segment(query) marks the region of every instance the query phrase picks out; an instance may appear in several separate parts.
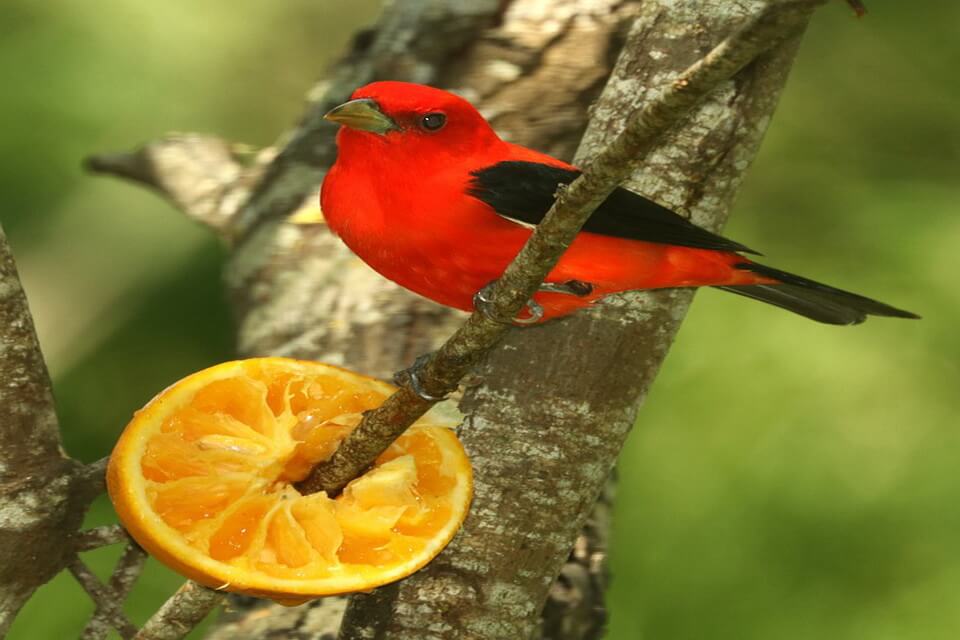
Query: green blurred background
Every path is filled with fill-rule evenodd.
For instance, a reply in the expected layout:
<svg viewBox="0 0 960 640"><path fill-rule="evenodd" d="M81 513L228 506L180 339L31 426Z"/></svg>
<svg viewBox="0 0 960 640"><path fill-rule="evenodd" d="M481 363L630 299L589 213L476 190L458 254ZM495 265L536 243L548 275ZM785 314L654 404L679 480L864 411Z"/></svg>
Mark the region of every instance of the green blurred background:
<svg viewBox="0 0 960 640"><path fill-rule="evenodd" d="M921 322L875 320L856 328L827 327L711 290L700 294L622 456L613 546L610 638L949 639L960 637L960 357L958 276L960 236L960 47L957 42L960 8L951 4L872 0L869 18L855 21L838 2L820 12L807 38L767 140L740 196L728 234L765 251L776 264L922 313ZM303 92L358 27L376 19L377 0L171 3L103 0L92 5L64 0L4 0L0 6L1 219L15 250L54 379L67 450L86 461L104 456L132 411L172 380L232 355L231 325L219 282L224 250L210 236L144 189L82 174L79 161L88 152L123 149L171 130L201 130L258 146L271 143L301 113ZM33 640L74 638L92 606L70 577L62 575L41 590L17 620L10 638ZM143 622L182 580L152 562L126 608L135 622ZM120 549L103 549L89 559L106 576ZM90 514L91 525L113 521L110 505L101 499Z"/></svg>

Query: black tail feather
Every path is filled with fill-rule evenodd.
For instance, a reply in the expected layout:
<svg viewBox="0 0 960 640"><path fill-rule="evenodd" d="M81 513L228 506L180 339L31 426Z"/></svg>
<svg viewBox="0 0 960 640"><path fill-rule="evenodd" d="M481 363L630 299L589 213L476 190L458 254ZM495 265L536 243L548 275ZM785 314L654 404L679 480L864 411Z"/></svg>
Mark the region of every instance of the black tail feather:
<svg viewBox="0 0 960 640"><path fill-rule="evenodd" d="M777 284L721 286L717 288L771 304L823 323L843 325L862 323L869 315L905 318L920 318L916 314L890 306L875 300L813 281L799 276L754 263L743 263L735 266L741 269L777 280Z"/></svg>

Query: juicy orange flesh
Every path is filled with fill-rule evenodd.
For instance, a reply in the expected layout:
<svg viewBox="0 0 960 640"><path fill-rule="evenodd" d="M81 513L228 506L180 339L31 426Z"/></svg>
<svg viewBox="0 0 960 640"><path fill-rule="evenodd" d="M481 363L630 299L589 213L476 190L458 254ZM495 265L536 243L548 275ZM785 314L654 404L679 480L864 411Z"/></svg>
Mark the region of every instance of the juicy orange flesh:
<svg viewBox="0 0 960 640"><path fill-rule="evenodd" d="M216 380L201 388L190 403L173 411L146 443L141 462L147 499L153 510L199 552L221 562L277 577L305 579L325 577L356 564L383 567L402 562L425 547L427 541L449 523L452 511L448 498L457 481L452 470L445 470L440 448L431 434L432 427L412 427L379 458L372 470L349 485L334 501L322 493L303 496L292 485L305 477L313 465L329 457L343 438L359 423L362 412L380 405L386 396L377 391L344 381L333 375L297 374L285 369L271 372L265 368L246 375Z"/></svg>

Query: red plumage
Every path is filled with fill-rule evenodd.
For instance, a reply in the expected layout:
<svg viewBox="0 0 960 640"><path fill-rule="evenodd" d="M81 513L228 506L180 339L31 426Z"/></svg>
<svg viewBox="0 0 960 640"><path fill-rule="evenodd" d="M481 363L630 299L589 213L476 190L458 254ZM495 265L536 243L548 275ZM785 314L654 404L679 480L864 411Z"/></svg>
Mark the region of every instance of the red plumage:
<svg viewBox="0 0 960 640"><path fill-rule="evenodd" d="M399 82L377 82L355 91L352 101L332 111L328 118L344 124L337 135L338 157L322 186L321 205L327 224L361 258L382 275L423 296L457 309L472 310L474 293L500 276L531 234L530 226L515 221L528 215L531 221L544 212L503 213L494 206L509 199L514 208L528 201L549 204L556 182L524 182L525 175L575 172L575 167L548 156L501 140L476 109L460 97L438 89ZM636 289L701 286L734 287L729 290L789 308L784 292L808 291L801 301L806 305L849 306L845 314L799 308L791 309L822 321L840 323L858 322L868 314L913 316L886 305L781 272L756 266L738 252L704 247L738 245L697 228L659 206L631 194L624 194L647 208L669 227L671 243L646 241L662 232L640 220L620 236L582 231L549 276L547 282L581 281L592 285L592 292L583 297L560 293L538 293L535 299L543 306L545 319L564 315L611 293ZM496 184L486 185L486 195L476 196L477 172L499 165ZM604 213L614 225L622 211Z"/></svg>

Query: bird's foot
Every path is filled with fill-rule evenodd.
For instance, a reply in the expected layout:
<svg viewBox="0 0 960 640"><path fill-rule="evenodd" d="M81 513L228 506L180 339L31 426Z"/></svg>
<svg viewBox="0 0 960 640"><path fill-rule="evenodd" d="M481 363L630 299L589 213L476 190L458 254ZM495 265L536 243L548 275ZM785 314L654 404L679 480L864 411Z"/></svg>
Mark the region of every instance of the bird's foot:
<svg viewBox="0 0 960 640"><path fill-rule="evenodd" d="M544 312L543 307L535 301L531 299L526 303L525 307L529 315L525 316L518 316L514 318L505 318L493 308L492 291L495 283L491 282L485 286L475 294L473 300L474 308L490 320L501 324L512 325L527 325L535 323L542 319Z"/></svg>
<svg viewBox="0 0 960 640"><path fill-rule="evenodd" d="M422 399L428 402L439 402L447 398L444 396L435 396L428 393L423 389L419 377L419 375L431 354L425 354L416 358L414 364L408 368L400 371L394 374L393 379L394 383L400 386L407 387Z"/></svg>
<svg viewBox="0 0 960 640"><path fill-rule="evenodd" d="M515 317L510 319L504 318L493 309L492 300L492 290L495 283L491 282L476 293L473 300L475 308L492 321L504 324L525 326L539 322L544 317L544 308L533 299L528 300L525 306L528 315ZM542 283L539 289L540 292L558 293L580 297L584 297L591 294L593 290L593 284L575 279L560 283Z"/></svg>

